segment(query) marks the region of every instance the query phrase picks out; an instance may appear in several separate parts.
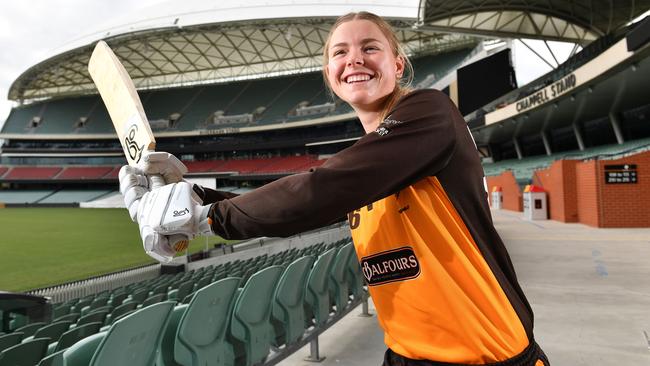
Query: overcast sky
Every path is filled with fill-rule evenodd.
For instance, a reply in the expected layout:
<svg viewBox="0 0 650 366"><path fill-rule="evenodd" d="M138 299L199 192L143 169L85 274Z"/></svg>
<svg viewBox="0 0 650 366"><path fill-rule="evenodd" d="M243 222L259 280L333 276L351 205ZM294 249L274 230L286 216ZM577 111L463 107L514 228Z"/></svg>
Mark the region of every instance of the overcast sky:
<svg viewBox="0 0 650 366"><path fill-rule="evenodd" d="M48 56L55 50L75 39L103 29L102 25L114 24L115 20L161 2L165 0L23 0L3 2L0 14L0 83L0 126L4 123L13 103L7 100L7 94L12 82L23 72ZM544 64L525 47L516 42L514 51L517 77L520 86L551 69ZM571 46L553 45L554 52L559 50L560 62L568 56ZM541 42L532 41L528 43L550 60L552 59ZM179 1L179 10L182 10L182 1Z"/></svg>

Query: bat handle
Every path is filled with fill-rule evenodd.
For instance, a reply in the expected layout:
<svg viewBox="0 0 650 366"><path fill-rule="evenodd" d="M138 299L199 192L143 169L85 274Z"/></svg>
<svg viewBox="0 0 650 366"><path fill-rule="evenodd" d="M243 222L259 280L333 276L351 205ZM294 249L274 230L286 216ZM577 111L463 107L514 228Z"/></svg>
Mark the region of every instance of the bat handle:
<svg viewBox="0 0 650 366"><path fill-rule="evenodd" d="M180 234L173 234L168 236L168 240L172 248L177 252L183 251L188 248L189 244L189 239L187 236ZM165 185L164 179L161 175L156 174L156 175L149 175L150 186L151 190L159 188Z"/></svg>

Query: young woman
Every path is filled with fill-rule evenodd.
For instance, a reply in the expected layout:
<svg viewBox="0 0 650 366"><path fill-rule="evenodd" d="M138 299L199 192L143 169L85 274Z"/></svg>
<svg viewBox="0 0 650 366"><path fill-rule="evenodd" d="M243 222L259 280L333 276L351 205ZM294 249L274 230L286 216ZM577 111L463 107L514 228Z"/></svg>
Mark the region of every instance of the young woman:
<svg viewBox="0 0 650 366"><path fill-rule="evenodd" d="M138 169L124 168L121 177L122 191L133 215L137 214L143 236L149 235L151 249L173 254L167 247L167 235L180 233L189 236L209 231L226 238L247 238L259 236L287 236L328 224L347 214L355 247L385 336L386 350L384 365L516 365L535 366L548 365L548 361L534 340L532 311L518 283L508 254L492 223L483 182L483 172L474 143L465 122L455 106L443 93L433 90L411 90L401 84L409 74L410 64L389 24L376 15L361 12L344 15L334 24L324 48L324 77L331 90L354 109L366 132L358 142L330 158L324 165L309 172L283 178L241 196L227 197L217 192L194 186L194 192L206 206L197 205L191 212L190 224L176 225L168 222L156 207L163 207L173 201L170 196L192 192L187 183L165 193L147 193L142 174ZM148 173L164 173L177 181L183 171L182 164L170 156L154 156L142 168Z"/></svg>

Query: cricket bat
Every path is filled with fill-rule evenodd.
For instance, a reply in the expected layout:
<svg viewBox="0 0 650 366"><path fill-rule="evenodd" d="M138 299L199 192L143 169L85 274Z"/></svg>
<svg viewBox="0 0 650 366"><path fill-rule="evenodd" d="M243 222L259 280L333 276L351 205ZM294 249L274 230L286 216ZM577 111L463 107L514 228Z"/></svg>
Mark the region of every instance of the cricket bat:
<svg viewBox="0 0 650 366"><path fill-rule="evenodd" d="M128 73L106 42L100 40L95 47L88 64L88 70L103 100L114 126L129 165L136 166L140 161L144 151L154 151L156 142L137 91ZM168 238L170 243L177 252L186 249L189 243L187 238L182 235L173 235ZM150 186L154 189L164 185L164 179L158 175L150 176Z"/></svg>

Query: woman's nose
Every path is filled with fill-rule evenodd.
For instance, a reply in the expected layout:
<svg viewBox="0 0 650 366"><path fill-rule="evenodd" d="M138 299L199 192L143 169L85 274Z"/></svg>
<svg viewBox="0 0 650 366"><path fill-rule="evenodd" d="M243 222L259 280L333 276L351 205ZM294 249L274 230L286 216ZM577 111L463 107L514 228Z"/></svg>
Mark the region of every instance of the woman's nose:
<svg viewBox="0 0 650 366"><path fill-rule="evenodd" d="M364 63L363 57L361 57L361 55L351 53L348 58L347 63L348 66L357 65L363 65Z"/></svg>

